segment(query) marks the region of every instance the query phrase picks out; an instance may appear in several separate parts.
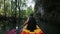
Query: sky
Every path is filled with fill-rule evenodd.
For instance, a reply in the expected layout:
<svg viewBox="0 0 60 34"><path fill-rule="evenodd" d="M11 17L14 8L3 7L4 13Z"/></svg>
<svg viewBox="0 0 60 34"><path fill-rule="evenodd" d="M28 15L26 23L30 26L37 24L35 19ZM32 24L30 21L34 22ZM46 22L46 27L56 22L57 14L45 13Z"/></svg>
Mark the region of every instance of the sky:
<svg viewBox="0 0 60 34"><path fill-rule="evenodd" d="M26 1L27 7L32 6L32 9L34 9L35 3L33 0L28 0Z"/></svg>
<svg viewBox="0 0 60 34"><path fill-rule="evenodd" d="M27 2L26 2L29 8L29 6L30 6L34 7L35 3L35 2L31 0L27 0Z"/></svg>

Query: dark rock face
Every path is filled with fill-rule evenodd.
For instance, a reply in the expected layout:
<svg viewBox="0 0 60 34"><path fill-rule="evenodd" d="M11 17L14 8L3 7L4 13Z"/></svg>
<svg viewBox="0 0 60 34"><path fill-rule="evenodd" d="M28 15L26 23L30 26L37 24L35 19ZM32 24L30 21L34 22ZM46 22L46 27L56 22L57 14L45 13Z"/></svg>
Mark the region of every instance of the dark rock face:
<svg viewBox="0 0 60 34"><path fill-rule="evenodd" d="M35 11L37 14L39 16L40 20L42 20L42 21L49 21L46 23L45 22L40 23L40 27L44 30L45 34L59 34L59 31L60 31L59 27L60 28L59 25L60 25L60 0L36 0L36 4L35 4ZM44 24L43 24L44 23ZM43 25L43 26L42 26Z"/></svg>

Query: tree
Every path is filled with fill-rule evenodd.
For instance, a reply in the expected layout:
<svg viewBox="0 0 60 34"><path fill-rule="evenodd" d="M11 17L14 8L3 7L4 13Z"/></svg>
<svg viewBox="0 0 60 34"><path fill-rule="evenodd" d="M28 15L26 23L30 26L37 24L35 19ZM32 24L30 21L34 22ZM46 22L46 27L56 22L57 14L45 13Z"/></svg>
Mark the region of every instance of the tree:
<svg viewBox="0 0 60 34"><path fill-rule="evenodd" d="M44 11L44 15L42 17L39 17L39 16L41 16L41 15L38 15L39 18L40 18L40 22L42 20L44 24L48 24L48 25L43 25L44 27L41 27L44 28L46 26L48 27L46 29L43 29L45 31L45 34L57 34L58 33L59 34L59 31L60 31L59 27L60 28L59 25L60 25L60 16L59 16L60 15L60 0L36 0L36 4L35 4L35 11L36 13L41 11L39 11L39 8L41 8L42 7ZM58 26L57 28L56 26ZM47 31L46 29L48 29ZM53 32L51 32L52 30ZM41 13L38 13L41 14ZM45 23L46 20L46 23ZM42 23L41 24L42 25ZM54 31L54 30L56 30ZM56 28L55 27L56 27ZM48 32L49 31L49 32ZM58 31L58 32L57 32Z"/></svg>
<svg viewBox="0 0 60 34"><path fill-rule="evenodd" d="M32 7L30 7L32 6L28 7L26 11L26 15L27 17L32 13L33 13Z"/></svg>

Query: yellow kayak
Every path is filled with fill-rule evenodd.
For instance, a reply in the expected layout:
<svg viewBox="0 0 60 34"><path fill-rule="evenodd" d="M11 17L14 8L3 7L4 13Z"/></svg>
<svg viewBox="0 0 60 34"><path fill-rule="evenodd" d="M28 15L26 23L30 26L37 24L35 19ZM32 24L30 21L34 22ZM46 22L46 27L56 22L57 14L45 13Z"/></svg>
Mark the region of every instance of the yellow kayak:
<svg viewBox="0 0 60 34"><path fill-rule="evenodd" d="M43 32L36 24L37 29L34 30L34 32L29 31L31 30L25 29L27 28L27 24L23 29L21 33L22 34L43 34Z"/></svg>

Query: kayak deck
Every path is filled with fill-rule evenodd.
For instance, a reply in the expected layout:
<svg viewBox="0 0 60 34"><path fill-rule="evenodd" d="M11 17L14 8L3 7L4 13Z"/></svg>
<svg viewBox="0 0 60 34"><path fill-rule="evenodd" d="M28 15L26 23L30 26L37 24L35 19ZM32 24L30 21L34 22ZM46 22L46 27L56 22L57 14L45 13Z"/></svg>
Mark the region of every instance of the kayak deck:
<svg viewBox="0 0 60 34"><path fill-rule="evenodd" d="M22 34L43 34L43 32L36 24L37 29L34 30L34 32L30 32L32 31L26 29L27 25L23 28L23 29L21 33Z"/></svg>

